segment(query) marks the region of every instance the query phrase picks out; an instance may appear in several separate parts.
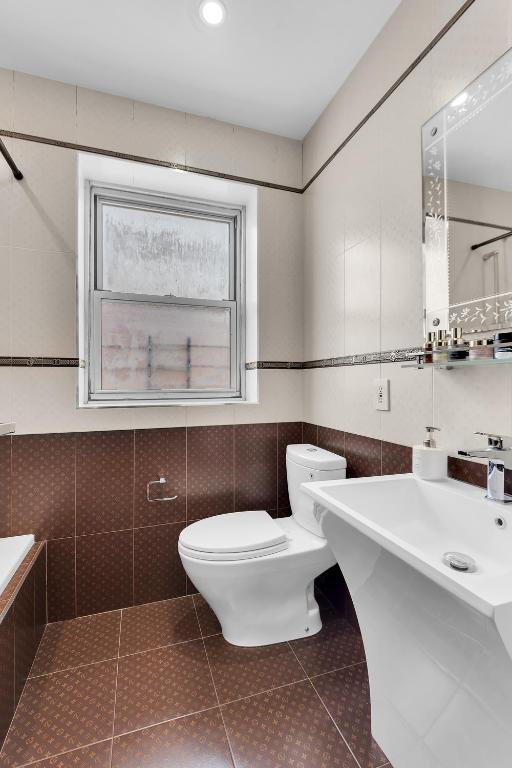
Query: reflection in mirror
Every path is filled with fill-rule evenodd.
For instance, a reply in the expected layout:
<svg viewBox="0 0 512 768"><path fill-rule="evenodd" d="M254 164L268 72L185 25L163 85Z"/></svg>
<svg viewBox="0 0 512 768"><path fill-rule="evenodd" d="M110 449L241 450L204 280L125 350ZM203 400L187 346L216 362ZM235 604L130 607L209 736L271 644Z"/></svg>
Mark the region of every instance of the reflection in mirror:
<svg viewBox="0 0 512 768"><path fill-rule="evenodd" d="M423 126L423 164L425 308L426 329L462 327L464 332L478 333L512 327L512 131L512 51L509 51Z"/></svg>

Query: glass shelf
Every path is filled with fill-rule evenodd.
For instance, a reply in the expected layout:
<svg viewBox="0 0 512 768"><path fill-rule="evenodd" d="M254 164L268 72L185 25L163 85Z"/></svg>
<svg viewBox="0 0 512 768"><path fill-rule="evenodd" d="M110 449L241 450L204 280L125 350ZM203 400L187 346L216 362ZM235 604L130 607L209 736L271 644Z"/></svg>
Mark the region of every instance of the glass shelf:
<svg viewBox="0 0 512 768"><path fill-rule="evenodd" d="M466 360L442 362L425 363L417 361L410 361L401 365L402 368L431 369L441 369L450 370L455 368L488 365L497 365L510 364L512 363L512 359L499 359L490 358L486 359Z"/></svg>

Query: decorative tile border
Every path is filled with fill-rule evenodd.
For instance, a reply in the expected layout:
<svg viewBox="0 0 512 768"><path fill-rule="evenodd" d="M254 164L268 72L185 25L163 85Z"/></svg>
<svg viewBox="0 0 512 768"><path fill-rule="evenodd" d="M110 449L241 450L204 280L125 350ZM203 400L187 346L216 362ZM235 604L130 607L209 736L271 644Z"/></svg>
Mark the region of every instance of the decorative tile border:
<svg viewBox="0 0 512 768"><path fill-rule="evenodd" d="M0 129L0 136L3 137L43 144L68 149L73 151L87 153L126 160L143 164L172 169L185 172L232 181L298 194L302 194L302 188L253 178L226 173L145 156L136 155L103 148L86 145L30 134L4 129ZM22 172L17 168L18 173L23 177Z"/></svg>
<svg viewBox="0 0 512 768"><path fill-rule="evenodd" d="M350 366L415 361L423 354L423 350L417 347L353 355L338 357L326 358L302 362L260 361L251 362L246 365L246 370L267 369L295 369L299 370Z"/></svg>
<svg viewBox="0 0 512 768"><path fill-rule="evenodd" d="M350 366L415 361L424 352L420 347L409 348L336 357L305 361L253 361L246 364L246 370L296 370ZM36 368L47 367L76 368L84 366L84 362L78 358L66 357L16 357L0 356L0 367L32 367Z"/></svg>
<svg viewBox="0 0 512 768"><path fill-rule="evenodd" d="M436 46L474 3L477 0L466 0L445 25L399 77L346 137L336 148L327 159L313 175L303 188L301 193L304 193L323 172L337 156L360 131L373 116L386 102L392 95L409 76L422 62L426 57Z"/></svg>
<svg viewBox="0 0 512 768"><path fill-rule="evenodd" d="M0 356L0 367L63 367L67 368L72 367L82 367L81 361L77 358L66 357L62 358L58 357L18 357Z"/></svg>
<svg viewBox="0 0 512 768"><path fill-rule="evenodd" d="M294 369L301 370L305 365L301 362L273 361L254 361L246 364L246 370L278 369Z"/></svg>

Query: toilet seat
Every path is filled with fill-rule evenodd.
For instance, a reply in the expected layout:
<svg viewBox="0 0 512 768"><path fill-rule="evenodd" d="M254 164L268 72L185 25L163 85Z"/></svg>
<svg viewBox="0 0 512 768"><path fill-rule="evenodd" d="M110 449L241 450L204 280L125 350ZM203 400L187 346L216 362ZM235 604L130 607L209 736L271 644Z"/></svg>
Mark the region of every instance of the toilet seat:
<svg viewBox="0 0 512 768"><path fill-rule="evenodd" d="M179 539L179 549L190 558L213 561L245 560L273 554L289 549L289 540L284 530L263 510L221 514L198 521L186 527L181 533Z"/></svg>

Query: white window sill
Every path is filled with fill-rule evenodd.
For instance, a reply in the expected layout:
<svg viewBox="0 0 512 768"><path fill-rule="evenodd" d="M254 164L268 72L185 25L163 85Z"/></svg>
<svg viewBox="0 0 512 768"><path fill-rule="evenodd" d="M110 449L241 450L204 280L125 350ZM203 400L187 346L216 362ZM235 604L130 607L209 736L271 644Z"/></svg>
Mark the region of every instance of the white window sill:
<svg viewBox="0 0 512 768"><path fill-rule="evenodd" d="M189 400L161 401L155 400L147 401L143 400L136 402L132 402L121 401L119 402L91 401L87 403L79 403L77 407L80 409L130 408L153 407L165 408L168 407L224 406L239 405L258 405L258 400L238 399L212 400Z"/></svg>

